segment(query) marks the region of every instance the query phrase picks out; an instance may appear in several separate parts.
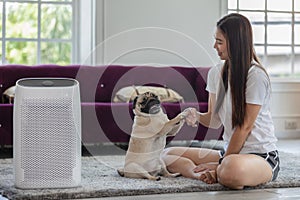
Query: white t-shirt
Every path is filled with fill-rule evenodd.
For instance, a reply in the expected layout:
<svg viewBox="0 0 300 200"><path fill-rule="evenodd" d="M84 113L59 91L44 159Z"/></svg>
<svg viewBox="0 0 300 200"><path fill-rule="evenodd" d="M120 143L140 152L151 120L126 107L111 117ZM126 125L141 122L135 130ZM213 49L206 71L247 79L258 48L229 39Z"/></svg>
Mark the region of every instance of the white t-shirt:
<svg viewBox="0 0 300 200"><path fill-rule="evenodd" d="M248 75L246 93L246 103L261 105L261 108L255 121L254 126L251 132L245 142L240 152L241 153L264 153L272 151L277 150L276 144L277 138L275 138L273 121L271 116L270 107L270 101L271 91L270 82L268 77L264 71L260 68L253 64L249 70ZM232 105L230 91L230 87L228 83L228 89L224 99L221 107L218 113L220 119L224 127L223 140L226 142L225 149L226 150L229 142L233 133L234 133L235 129L236 128L232 129ZM208 74L208 78L207 85L206 89L209 93L218 94L219 88L219 81L221 81L221 77L222 65L218 65L211 68Z"/></svg>

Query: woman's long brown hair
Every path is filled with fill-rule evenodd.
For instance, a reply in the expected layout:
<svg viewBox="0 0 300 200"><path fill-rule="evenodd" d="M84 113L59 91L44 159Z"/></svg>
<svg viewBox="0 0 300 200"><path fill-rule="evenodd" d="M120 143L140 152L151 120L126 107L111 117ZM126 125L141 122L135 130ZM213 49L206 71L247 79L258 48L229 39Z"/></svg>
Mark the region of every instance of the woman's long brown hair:
<svg viewBox="0 0 300 200"><path fill-rule="evenodd" d="M253 45L253 41L252 28L250 23L248 19L242 15L236 13L232 13L224 17L217 22L217 27L223 34L226 39L227 45L228 58L225 62L222 71L222 80L224 80L220 82L220 89L217 95L217 99L215 112L218 112L223 103L224 98L226 93L228 89L228 83L230 84L232 103L232 128L243 125L245 116L246 108L246 87L248 72L252 64L251 63L253 60L257 62L259 66L263 69L255 53Z"/></svg>

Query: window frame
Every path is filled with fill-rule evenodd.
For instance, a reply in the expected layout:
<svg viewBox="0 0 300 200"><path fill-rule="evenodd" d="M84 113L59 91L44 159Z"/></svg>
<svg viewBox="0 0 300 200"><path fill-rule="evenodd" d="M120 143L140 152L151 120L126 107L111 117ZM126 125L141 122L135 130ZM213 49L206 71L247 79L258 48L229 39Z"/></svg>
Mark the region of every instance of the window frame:
<svg viewBox="0 0 300 200"><path fill-rule="evenodd" d="M264 51L264 53L262 56L262 60L266 59L268 56L268 47L279 47L277 46L284 47L289 47L291 48L290 61L290 73L285 75L288 76L293 76L296 74L295 67L296 55L295 48L300 48L300 44L296 44L295 41L295 27L296 23L295 19L295 15L300 15L300 11L296 11L295 8L295 0L291 0L292 2L292 10L290 11L278 10L269 10L268 7L268 0L264 0L264 8L263 10L255 9L241 9L240 6L240 0L235 0L236 2L236 9L230 8L229 9L228 0L226 0L227 9L227 13L235 12L240 13L240 12L257 13L264 13L264 20L263 24L264 30L264 42L262 43L254 43L255 48L256 47L263 47ZM278 14L279 13L290 14L292 19L290 23L291 29L291 42L290 44L286 44L274 43L270 44L268 41L268 25L270 25L270 23L268 20L268 14L271 14L269 13ZM278 74L273 74L276 75L280 75ZM280 23L279 21L276 23ZM275 22L270 22L273 23Z"/></svg>
<svg viewBox="0 0 300 200"><path fill-rule="evenodd" d="M43 42L60 42L69 43L71 46L71 55L70 64L74 63L79 61L74 58L78 58L78 46L76 41L78 41L78 33L77 29L79 28L78 23L80 12L79 14L80 1L76 0L64 1L44 1L38 0L34 1L26 0L1 0L2 6L2 32L0 35L0 40L2 43L1 50L2 48L2 53L0 63L3 64L7 64L6 57L7 54L6 49L6 45L7 41L20 42L36 42L37 46L37 55L36 65L42 64L41 59L41 46ZM10 38L6 37L6 3L28 3L37 4L38 9L37 36L36 38ZM72 31L71 38L67 39L47 39L41 38L41 15L42 11L41 8L43 4L60 5L70 5L72 8Z"/></svg>

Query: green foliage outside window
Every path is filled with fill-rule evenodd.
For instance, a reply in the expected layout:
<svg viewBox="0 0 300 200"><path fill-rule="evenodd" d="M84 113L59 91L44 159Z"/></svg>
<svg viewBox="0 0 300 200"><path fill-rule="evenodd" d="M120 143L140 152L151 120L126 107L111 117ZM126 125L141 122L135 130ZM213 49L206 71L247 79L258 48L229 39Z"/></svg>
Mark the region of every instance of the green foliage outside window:
<svg viewBox="0 0 300 200"><path fill-rule="evenodd" d="M6 2L6 28L2 27L2 23L0 23L0 39L1 48L0 53L2 56L2 43L3 45L2 31L5 30L5 51L6 53L5 58L8 63L33 65L34 64L42 64L51 63L64 65L71 63L72 55L72 4L61 4L41 3L41 10L40 33L39 35L38 8L38 3L28 3ZM0 2L0 15L1 22L3 13L2 8L2 2Z"/></svg>

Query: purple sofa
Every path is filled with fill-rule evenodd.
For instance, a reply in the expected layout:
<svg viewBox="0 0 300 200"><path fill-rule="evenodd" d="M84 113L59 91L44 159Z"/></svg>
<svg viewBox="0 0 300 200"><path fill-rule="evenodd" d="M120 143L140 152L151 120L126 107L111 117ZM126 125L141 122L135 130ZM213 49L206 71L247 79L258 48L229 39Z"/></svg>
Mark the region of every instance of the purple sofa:
<svg viewBox="0 0 300 200"><path fill-rule="evenodd" d="M188 107L194 107L202 111L207 111L207 104L208 94L205 89L207 75L209 68L205 67L183 67L179 66L165 67L139 66L120 66L116 65L104 66L90 66L72 65L68 66L48 65L29 66L19 65L6 65L0 67L0 89L1 95L8 88L15 85L16 81L21 78L32 77L61 77L74 78L80 82L80 89L82 112L82 137L83 143L120 142L129 142L133 116L131 103L113 103L112 100L116 92L123 87L134 85L158 85L167 87L176 91L184 98L184 103L163 103L164 110L170 118L174 117L180 112ZM0 103L0 145L12 145L13 129L13 105L8 103ZM181 131L171 140L192 140L221 139L222 133L222 128L217 130L205 128L201 125L195 128L184 125Z"/></svg>

